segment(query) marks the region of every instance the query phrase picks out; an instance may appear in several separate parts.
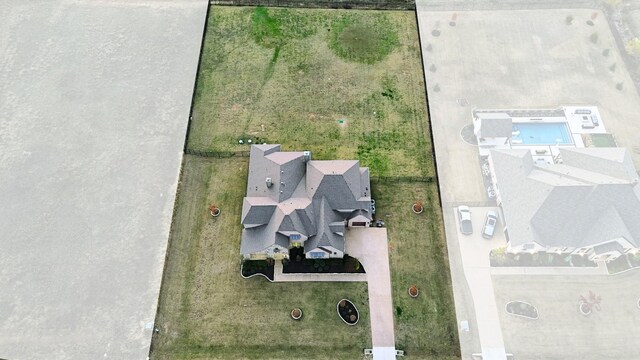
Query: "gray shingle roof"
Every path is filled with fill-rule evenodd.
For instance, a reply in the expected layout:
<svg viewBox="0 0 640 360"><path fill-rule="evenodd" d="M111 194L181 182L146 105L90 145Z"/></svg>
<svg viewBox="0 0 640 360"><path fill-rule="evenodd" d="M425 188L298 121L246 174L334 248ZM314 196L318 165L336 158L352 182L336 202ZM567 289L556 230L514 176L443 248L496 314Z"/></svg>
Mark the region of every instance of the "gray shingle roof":
<svg viewBox="0 0 640 360"><path fill-rule="evenodd" d="M344 252L344 223L355 211L371 219L371 206L369 172L367 168L360 168L358 161L352 160L318 161L307 159L304 152L282 152L279 145L253 145L251 149L247 193L243 203L243 209L241 223L246 226L242 233L241 254L248 254L261 251L278 242L284 243L283 235L288 247L288 238L284 235L290 232L297 232L308 237L304 245L307 251L319 246L332 246Z"/></svg>
<svg viewBox="0 0 640 360"><path fill-rule="evenodd" d="M512 118L505 113L477 113L476 116L481 119L480 130L480 137L510 137L512 133Z"/></svg>
<svg viewBox="0 0 640 360"><path fill-rule="evenodd" d="M493 150L491 156L505 221L507 225L512 246L533 242L546 246L558 246L579 247L590 246L622 236L636 246L640 245L640 191L635 170L624 149L606 150L590 149L561 149L564 164L534 165L529 150Z"/></svg>

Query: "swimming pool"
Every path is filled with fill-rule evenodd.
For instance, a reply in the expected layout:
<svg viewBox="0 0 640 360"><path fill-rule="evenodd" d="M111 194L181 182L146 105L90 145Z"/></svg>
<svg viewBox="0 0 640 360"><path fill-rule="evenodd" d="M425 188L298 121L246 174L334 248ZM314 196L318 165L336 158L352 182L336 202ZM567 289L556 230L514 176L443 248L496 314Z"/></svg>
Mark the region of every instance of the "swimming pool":
<svg viewBox="0 0 640 360"><path fill-rule="evenodd" d="M557 123L514 123L512 127L513 134L511 140L514 145L520 144L529 145L569 145L573 143L567 124L562 122Z"/></svg>

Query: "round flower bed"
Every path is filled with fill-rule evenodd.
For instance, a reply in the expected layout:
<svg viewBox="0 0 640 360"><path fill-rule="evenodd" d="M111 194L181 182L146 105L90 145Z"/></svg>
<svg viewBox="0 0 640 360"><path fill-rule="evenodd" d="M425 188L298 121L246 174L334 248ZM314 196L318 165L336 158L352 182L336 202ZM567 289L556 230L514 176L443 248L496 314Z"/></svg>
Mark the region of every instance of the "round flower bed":
<svg viewBox="0 0 640 360"><path fill-rule="evenodd" d="M414 285L410 287L409 287L408 291L409 295L413 298L416 298L419 294L418 288Z"/></svg>
<svg viewBox="0 0 640 360"><path fill-rule="evenodd" d="M419 214L423 212L424 210L424 208L422 204L420 203L416 203L412 205L412 210L415 214Z"/></svg>
<svg viewBox="0 0 640 360"><path fill-rule="evenodd" d="M338 314L343 321L348 325L356 325L359 319L359 314L357 309L354 304L350 301L346 299L343 299L338 302L337 306L337 310Z"/></svg>
<svg viewBox="0 0 640 360"><path fill-rule="evenodd" d="M299 320L302 316L302 310L299 308L295 308L291 311L291 315L292 319L297 320Z"/></svg>
<svg viewBox="0 0 640 360"><path fill-rule="evenodd" d="M590 305L584 302L583 302L581 303L580 304L579 309L582 314L586 316L590 314L591 314L592 311Z"/></svg>

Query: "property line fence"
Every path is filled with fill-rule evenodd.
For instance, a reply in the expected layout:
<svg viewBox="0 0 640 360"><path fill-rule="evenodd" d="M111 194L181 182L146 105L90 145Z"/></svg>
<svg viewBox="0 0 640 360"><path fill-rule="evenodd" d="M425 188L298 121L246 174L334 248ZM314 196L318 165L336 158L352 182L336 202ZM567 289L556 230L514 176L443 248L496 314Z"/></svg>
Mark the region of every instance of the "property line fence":
<svg viewBox="0 0 640 360"><path fill-rule="evenodd" d="M437 181L436 176L370 176L370 183L380 183L384 184L393 183L436 183ZM209 158L220 158L243 157L249 157L251 151L217 151L211 150L207 151L203 150L186 149L185 154Z"/></svg>
<svg viewBox="0 0 640 360"><path fill-rule="evenodd" d="M415 0L313 0L315 1L307 0L210 0L211 5L247 6L285 7L306 8L345 9L364 9L387 10L415 10Z"/></svg>
<svg viewBox="0 0 640 360"><path fill-rule="evenodd" d="M249 157L251 151L225 151L203 150L198 150L186 148L185 150L185 154L203 157L216 158L244 157Z"/></svg>

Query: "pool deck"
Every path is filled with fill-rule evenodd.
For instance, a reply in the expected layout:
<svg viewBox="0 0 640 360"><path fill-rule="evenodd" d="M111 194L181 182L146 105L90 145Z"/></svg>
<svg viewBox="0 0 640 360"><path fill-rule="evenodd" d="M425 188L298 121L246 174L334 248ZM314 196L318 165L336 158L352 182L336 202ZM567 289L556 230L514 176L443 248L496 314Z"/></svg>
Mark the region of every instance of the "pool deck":
<svg viewBox="0 0 640 360"><path fill-rule="evenodd" d="M511 138L504 138L494 141L485 139L482 143L478 138L478 142L485 145L478 147L480 156L488 156L490 150L499 149L529 149L534 156L534 161L544 161L549 163L553 163L553 159L559 154L559 148L564 147L586 147L582 135L585 134L606 134L607 132L601 116L596 106L565 106L561 108L565 116L558 116L558 114L542 115L546 110L524 110L532 113L526 116L512 116L513 124L533 124L566 123L572 143L546 144L527 144L522 142L518 142ZM504 109L502 110L495 110L496 113L504 113L517 110ZM597 124L592 123L591 116L597 118ZM535 114L537 111L541 114Z"/></svg>

